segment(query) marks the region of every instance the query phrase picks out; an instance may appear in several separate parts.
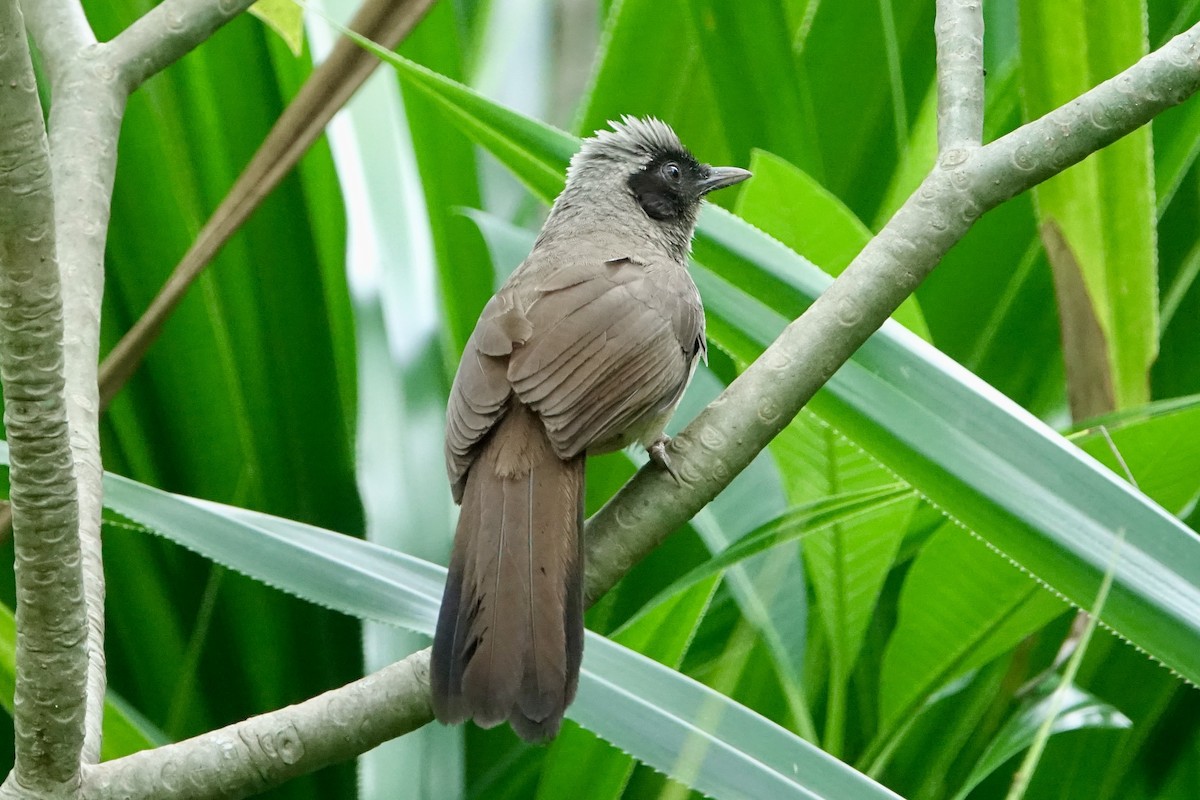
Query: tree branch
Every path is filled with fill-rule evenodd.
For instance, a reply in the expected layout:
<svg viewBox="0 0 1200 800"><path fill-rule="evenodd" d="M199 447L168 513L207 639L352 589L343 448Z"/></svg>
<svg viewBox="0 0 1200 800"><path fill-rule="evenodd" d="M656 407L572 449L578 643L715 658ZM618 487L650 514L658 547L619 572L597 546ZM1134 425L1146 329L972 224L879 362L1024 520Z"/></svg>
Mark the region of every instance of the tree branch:
<svg viewBox="0 0 1200 800"><path fill-rule="evenodd" d="M106 357L99 371L101 406L105 409L141 363L165 323L191 285L220 250L319 137L327 123L378 66L380 61L343 35L329 56L312 74L284 112L148 308ZM347 27L392 49L406 37L429 9L435 0L367 0Z"/></svg>
<svg viewBox="0 0 1200 800"><path fill-rule="evenodd" d="M786 425L829 378L923 280L980 215L1141 126L1162 111L1200 90L1200 28L1199 24L1119 74L1062 107L982 148L956 148L943 152L935 169L828 290L672 442L672 458L685 482L680 487L660 470L641 470L587 524L587 597L594 600L608 590L627 570L712 499Z"/></svg>
<svg viewBox="0 0 1200 800"><path fill-rule="evenodd" d="M28 29L36 42L45 62L51 83L56 86L61 76L82 49L96 43L95 37L78 0L41 0L26 4L25 13Z"/></svg>
<svg viewBox="0 0 1200 800"><path fill-rule="evenodd" d="M131 25L105 46L112 64L119 70L127 93L131 93L147 79L165 68L211 36L220 27L250 6L254 0L164 0Z"/></svg>
<svg viewBox="0 0 1200 800"><path fill-rule="evenodd" d="M29 791L48 794L73 791L80 781L80 755L84 741L85 685L88 662L84 593L75 480L68 429L63 370L63 313L55 246L55 210L49 154L23 20L14 0L0 0L0 209L0 313L0 369L5 405L4 419L11 456L10 476L17 586L17 637L14 715L16 726L16 763L0 794L14 797Z"/></svg>
<svg viewBox="0 0 1200 800"><path fill-rule="evenodd" d="M292 706L244 721L188 740L88 768L82 796L85 800L119 797L129 800L199 800L218 797L229 800L259 793L297 776L352 757L421 726L433 719L429 696L429 649L425 649L360 680Z"/></svg>
<svg viewBox="0 0 1200 800"><path fill-rule="evenodd" d="M984 108L983 21L981 0L937 0L936 8L935 31L937 45L938 125L939 153L955 148L979 146L982 141Z"/></svg>

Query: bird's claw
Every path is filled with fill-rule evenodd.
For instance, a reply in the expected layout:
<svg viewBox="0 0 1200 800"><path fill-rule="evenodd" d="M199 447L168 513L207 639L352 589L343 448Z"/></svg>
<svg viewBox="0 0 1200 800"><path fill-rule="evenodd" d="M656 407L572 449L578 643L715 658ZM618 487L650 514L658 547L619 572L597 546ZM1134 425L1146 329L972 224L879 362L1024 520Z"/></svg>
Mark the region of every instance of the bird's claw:
<svg viewBox="0 0 1200 800"><path fill-rule="evenodd" d="M668 435L663 434L646 449L651 460L668 472L678 485L683 485L683 480L679 474L672 465L665 446L670 443L671 439Z"/></svg>

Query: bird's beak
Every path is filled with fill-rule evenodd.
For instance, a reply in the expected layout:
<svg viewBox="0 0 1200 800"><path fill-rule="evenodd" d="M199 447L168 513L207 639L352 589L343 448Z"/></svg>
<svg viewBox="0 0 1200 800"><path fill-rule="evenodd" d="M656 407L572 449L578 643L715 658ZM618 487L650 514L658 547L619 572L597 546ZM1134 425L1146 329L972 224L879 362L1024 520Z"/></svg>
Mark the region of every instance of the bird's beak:
<svg viewBox="0 0 1200 800"><path fill-rule="evenodd" d="M712 191L734 185L743 181L752 175L751 171L735 167L710 167L708 176L700 184L702 194L706 194Z"/></svg>

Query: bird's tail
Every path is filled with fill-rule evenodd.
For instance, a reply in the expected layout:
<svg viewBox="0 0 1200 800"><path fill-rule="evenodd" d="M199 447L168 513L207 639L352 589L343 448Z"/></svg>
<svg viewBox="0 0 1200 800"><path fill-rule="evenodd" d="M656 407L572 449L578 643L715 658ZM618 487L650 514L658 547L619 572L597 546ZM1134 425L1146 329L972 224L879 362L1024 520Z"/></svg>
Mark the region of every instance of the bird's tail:
<svg viewBox="0 0 1200 800"><path fill-rule="evenodd" d="M431 677L434 714L449 725L471 719L486 728L508 720L521 738L534 742L555 736L576 689L582 653L582 520L584 456L565 461L557 457L538 417L523 405L515 402L484 444L468 475L433 647Z"/></svg>

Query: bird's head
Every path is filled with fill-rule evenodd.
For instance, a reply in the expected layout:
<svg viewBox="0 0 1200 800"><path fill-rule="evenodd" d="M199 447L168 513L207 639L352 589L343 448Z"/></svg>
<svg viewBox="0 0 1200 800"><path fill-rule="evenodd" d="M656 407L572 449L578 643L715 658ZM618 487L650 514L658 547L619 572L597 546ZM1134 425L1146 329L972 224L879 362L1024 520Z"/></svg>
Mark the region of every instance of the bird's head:
<svg viewBox="0 0 1200 800"><path fill-rule="evenodd" d="M611 130L597 131L594 136L583 141L581 149L571 161L563 197L575 203L590 201L615 202L662 231L675 248L688 249L702 200L709 192L741 182L752 175L749 171L735 167L714 167L700 162L686 149L669 125L657 119L626 116L619 122L610 122Z"/></svg>

